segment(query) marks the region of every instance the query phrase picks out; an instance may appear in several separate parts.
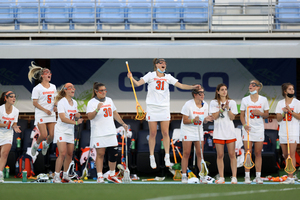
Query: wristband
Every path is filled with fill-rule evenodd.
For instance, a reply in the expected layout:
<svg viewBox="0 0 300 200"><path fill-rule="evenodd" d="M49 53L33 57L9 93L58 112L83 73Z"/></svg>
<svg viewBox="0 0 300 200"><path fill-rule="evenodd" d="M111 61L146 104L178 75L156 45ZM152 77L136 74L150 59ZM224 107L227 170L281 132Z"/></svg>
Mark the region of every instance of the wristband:
<svg viewBox="0 0 300 200"><path fill-rule="evenodd" d="M78 124L77 120L76 122L75 120L76 124L77 126Z"/></svg>
<svg viewBox="0 0 300 200"><path fill-rule="evenodd" d="M222 113L224 112L224 111L221 107L219 111Z"/></svg>
<svg viewBox="0 0 300 200"><path fill-rule="evenodd" d="M231 108L229 108L228 111L231 111Z"/></svg>
<svg viewBox="0 0 300 200"><path fill-rule="evenodd" d="M54 107L57 107L57 105L54 105Z"/></svg>
<svg viewBox="0 0 300 200"><path fill-rule="evenodd" d="M285 117L285 112L284 113L283 111L282 116Z"/></svg>
<svg viewBox="0 0 300 200"><path fill-rule="evenodd" d="M246 128L244 127L248 124L244 124L243 127Z"/></svg>
<svg viewBox="0 0 300 200"><path fill-rule="evenodd" d="M96 109L95 110L98 114L99 110Z"/></svg>
<svg viewBox="0 0 300 200"><path fill-rule="evenodd" d="M191 123L193 123L193 119L191 119Z"/></svg>

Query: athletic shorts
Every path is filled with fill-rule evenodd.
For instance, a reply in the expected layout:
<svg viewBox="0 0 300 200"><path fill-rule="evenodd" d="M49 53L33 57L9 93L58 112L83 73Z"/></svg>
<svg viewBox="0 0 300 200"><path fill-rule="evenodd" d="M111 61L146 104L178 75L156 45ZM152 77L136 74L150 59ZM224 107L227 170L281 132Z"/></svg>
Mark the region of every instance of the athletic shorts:
<svg viewBox="0 0 300 200"><path fill-rule="evenodd" d="M54 123L52 122L56 123L56 116L54 115L52 116L45 116L41 117L35 116L35 125L39 124L37 123L41 124L48 123Z"/></svg>
<svg viewBox="0 0 300 200"><path fill-rule="evenodd" d="M199 135L184 135L186 136L181 136L182 141L199 141ZM201 139L201 141L204 141L204 137L202 134Z"/></svg>
<svg viewBox="0 0 300 200"><path fill-rule="evenodd" d="M289 140L290 145L291 143L295 143L295 141L298 145L299 141L299 137L297 136L291 136L290 135ZM279 140L280 144L287 144L287 137L285 136L281 137L283 136L279 136Z"/></svg>
<svg viewBox="0 0 300 200"><path fill-rule="evenodd" d="M170 121L171 118L170 113L170 108L167 106L161 106L151 105L147 105L147 108L146 121Z"/></svg>
<svg viewBox="0 0 300 200"><path fill-rule="evenodd" d="M74 134L69 134L57 132L54 132L54 138L53 143L62 142L64 142L74 144Z"/></svg>
<svg viewBox="0 0 300 200"><path fill-rule="evenodd" d="M7 144L12 144L13 139L13 135L8 135L10 136L0 137L0 146Z"/></svg>
<svg viewBox="0 0 300 200"><path fill-rule="evenodd" d="M93 148L100 148L113 147L118 146L118 143L116 135L106 135L108 136L95 137L91 137L90 142L90 147Z"/></svg>
<svg viewBox="0 0 300 200"><path fill-rule="evenodd" d="M217 139L213 139L213 142L217 144L227 144L237 141L236 138L234 139L225 140Z"/></svg>

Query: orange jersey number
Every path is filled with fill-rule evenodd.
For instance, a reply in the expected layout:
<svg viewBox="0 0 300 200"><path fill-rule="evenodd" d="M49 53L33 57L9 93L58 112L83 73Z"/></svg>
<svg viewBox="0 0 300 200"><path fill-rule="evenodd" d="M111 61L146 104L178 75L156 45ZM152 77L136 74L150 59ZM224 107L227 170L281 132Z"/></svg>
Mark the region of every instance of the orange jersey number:
<svg viewBox="0 0 300 200"><path fill-rule="evenodd" d="M292 119L292 115L289 111L287 114L287 121L291 121ZM286 119L284 115L283 121L286 121Z"/></svg>
<svg viewBox="0 0 300 200"><path fill-rule="evenodd" d="M75 113L72 113L68 116L70 116L70 120L73 120L74 122L75 117Z"/></svg>
<svg viewBox="0 0 300 200"><path fill-rule="evenodd" d="M103 111L105 112L104 117L112 116L112 112L111 108L104 108Z"/></svg>
<svg viewBox="0 0 300 200"><path fill-rule="evenodd" d="M157 84L156 89L159 90L164 90L164 81L156 81Z"/></svg>
<svg viewBox="0 0 300 200"><path fill-rule="evenodd" d="M256 116L258 120L260 117L261 116L255 115L253 113L252 114L253 110L250 110L251 115L250 116L251 119L254 119Z"/></svg>
<svg viewBox="0 0 300 200"><path fill-rule="evenodd" d="M11 121L4 121L4 125L5 124L8 122L7 130L8 129L10 129L11 125Z"/></svg>
<svg viewBox="0 0 300 200"><path fill-rule="evenodd" d="M194 125L201 125L202 123L202 121L198 122L194 122Z"/></svg>
<svg viewBox="0 0 300 200"><path fill-rule="evenodd" d="M47 103L51 104L52 100L51 96L52 98L52 95L48 95L47 98Z"/></svg>

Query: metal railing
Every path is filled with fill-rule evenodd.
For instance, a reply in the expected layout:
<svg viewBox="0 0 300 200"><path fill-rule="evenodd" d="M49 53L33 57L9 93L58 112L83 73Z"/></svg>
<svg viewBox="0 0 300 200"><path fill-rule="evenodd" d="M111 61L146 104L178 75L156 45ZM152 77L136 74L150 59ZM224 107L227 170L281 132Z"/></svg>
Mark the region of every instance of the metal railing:
<svg viewBox="0 0 300 200"><path fill-rule="evenodd" d="M255 0L250 2L247 0L59 0L0 0L0 32L4 33L9 32L30 32L34 33L65 32L77 33L75 32L99 33L103 32L148 33L166 33L171 32L186 33L193 32L191 33L235 32L264 32L271 33L275 31L295 32L300 31L300 0Z"/></svg>

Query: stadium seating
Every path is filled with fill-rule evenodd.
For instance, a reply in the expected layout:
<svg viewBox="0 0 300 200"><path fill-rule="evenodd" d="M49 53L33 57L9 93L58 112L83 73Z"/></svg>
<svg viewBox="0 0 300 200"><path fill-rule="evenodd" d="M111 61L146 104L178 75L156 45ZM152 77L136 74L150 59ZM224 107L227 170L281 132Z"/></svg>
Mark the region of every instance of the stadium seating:
<svg viewBox="0 0 300 200"><path fill-rule="evenodd" d="M276 29L280 29L282 26L291 25L300 25L300 1L296 0L278 0L278 5L276 5L275 14L275 19Z"/></svg>
<svg viewBox="0 0 300 200"><path fill-rule="evenodd" d="M151 24L151 0L128 0L127 9L127 17L126 21L127 25L127 29L130 29L130 25L136 25L136 24L145 26Z"/></svg>
<svg viewBox="0 0 300 200"><path fill-rule="evenodd" d="M39 6L39 1L37 0L18 0L17 6L16 19L17 26L16 29L20 29L20 24L24 23L27 25L35 26L38 27L38 23L41 22L42 16L41 7L41 3Z"/></svg>
<svg viewBox="0 0 300 200"><path fill-rule="evenodd" d="M93 1L87 1L77 0L73 0L72 9L72 20L73 26L77 24L88 26L94 26L95 24L96 21L97 23L96 17L98 18L98 16L96 16L96 13L95 2Z"/></svg>
<svg viewBox="0 0 300 200"><path fill-rule="evenodd" d="M14 23L15 18L14 15L15 6L13 2L14 1L6 0L1 0L0 3L0 24L5 24Z"/></svg>
<svg viewBox="0 0 300 200"><path fill-rule="evenodd" d="M183 10L182 14L184 30L186 26L186 25L190 24L191 25L207 25L208 21L208 12L209 14L208 5L208 0L185 0L183 4Z"/></svg>

